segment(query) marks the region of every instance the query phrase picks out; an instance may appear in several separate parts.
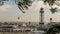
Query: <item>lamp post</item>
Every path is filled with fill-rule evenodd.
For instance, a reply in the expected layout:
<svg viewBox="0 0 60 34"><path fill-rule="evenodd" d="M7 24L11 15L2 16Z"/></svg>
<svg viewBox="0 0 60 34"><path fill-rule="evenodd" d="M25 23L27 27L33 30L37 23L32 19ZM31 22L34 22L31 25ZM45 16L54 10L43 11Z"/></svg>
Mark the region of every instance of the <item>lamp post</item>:
<svg viewBox="0 0 60 34"><path fill-rule="evenodd" d="M41 30L44 23L44 13L43 8L40 8L40 21L41 19L40 23L39 21L40 27Z"/></svg>
<svg viewBox="0 0 60 34"><path fill-rule="evenodd" d="M52 23L52 18L50 18L50 23Z"/></svg>

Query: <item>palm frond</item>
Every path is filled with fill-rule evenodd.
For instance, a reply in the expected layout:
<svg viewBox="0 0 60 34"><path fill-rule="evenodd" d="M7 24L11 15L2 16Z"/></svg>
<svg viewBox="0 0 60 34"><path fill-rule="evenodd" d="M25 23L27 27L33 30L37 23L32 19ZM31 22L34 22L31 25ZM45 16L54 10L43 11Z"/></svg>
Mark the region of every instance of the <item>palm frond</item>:
<svg viewBox="0 0 60 34"><path fill-rule="evenodd" d="M29 5L30 7L32 3L32 1L28 0L23 0L22 2L18 2L18 6L20 6L18 8L22 11L24 11L24 7L26 9L28 9Z"/></svg>
<svg viewBox="0 0 60 34"><path fill-rule="evenodd" d="M52 8L49 10L53 13L52 14L59 11L56 10L58 9L56 8Z"/></svg>
<svg viewBox="0 0 60 34"><path fill-rule="evenodd" d="M55 4L58 6L60 6L60 1L55 1Z"/></svg>
<svg viewBox="0 0 60 34"><path fill-rule="evenodd" d="M48 6L52 6L55 2L57 0L44 0L44 3L48 2L47 3L50 5Z"/></svg>
<svg viewBox="0 0 60 34"><path fill-rule="evenodd" d="M18 8L23 12L21 13L25 13L25 11L23 11L23 10L19 5Z"/></svg>
<svg viewBox="0 0 60 34"><path fill-rule="evenodd" d="M19 5L18 9L19 7L22 8L22 10L24 10L23 5L21 2L18 2L18 7Z"/></svg>
<svg viewBox="0 0 60 34"><path fill-rule="evenodd" d="M28 6L26 5L24 5L24 8L28 9Z"/></svg>

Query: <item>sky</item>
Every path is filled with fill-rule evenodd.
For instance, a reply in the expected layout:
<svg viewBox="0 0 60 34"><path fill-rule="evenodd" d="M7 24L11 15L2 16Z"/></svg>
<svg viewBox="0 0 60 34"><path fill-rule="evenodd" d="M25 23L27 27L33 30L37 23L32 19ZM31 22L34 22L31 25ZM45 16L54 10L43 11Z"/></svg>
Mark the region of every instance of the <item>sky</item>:
<svg viewBox="0 0 60 34"><path fill-rule="evenodd" d="M15 3L14 0L8 0L10 1L5 1L5 5L1 6L0 7L0 22L1 22L4 21L2 22L8 21L10 22L13 21L17 22L15 21L24 22L30 22L28 21L35 22L39 22L40 21L39 17L40 19L40 13L39 12L41 7L45 8L44 9L44 22L50 22L50 18L54 18L51 20L54 22L60 22L60 12L56 12L55 14L52 14L49 9L50 9L50 6L48 4L46 5L45 6L41 0L40 1L38 0L39 1L35 0L31 0L35 2L32 3L32 6L28 8L30 9L24 11L27 13L24 14L20 11L18 7ZM59 10L60 8L60 7L59 7L55 5L52 7L58 7ZM18 21L18 17L19 15L20 19Z"/></svg>

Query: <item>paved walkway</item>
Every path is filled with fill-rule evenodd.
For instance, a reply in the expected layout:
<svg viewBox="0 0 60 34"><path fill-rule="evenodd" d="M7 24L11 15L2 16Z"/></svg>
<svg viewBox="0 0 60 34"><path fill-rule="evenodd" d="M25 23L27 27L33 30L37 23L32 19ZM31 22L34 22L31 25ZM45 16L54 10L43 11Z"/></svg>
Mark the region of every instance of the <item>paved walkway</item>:
<svg viewBox="0 0 60 34"><path fill-rule="evenodd" d="M29 32L25 32L27 33L21 32L23 33L19 32L0 32L0 34L32 34Z"/></svg>

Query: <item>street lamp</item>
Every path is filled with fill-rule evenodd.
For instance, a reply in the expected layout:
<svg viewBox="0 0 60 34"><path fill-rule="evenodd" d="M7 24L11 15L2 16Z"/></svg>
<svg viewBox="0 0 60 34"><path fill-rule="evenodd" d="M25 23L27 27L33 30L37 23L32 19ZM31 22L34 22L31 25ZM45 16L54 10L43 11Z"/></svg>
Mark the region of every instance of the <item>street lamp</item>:
<svg viewBox="0 0 60 34"><path fill-rule="evenodd" d="M43 8L40 8L40 21L41 19L40 23L39 21L40 27L42 30L42 26L44 23L44 13Z"/></svg>
<svg viewBox="0 0 60 34"><path fill-rule="evenodd" d="M50 23L52 23L52 18L50 18Z"/></svg>

